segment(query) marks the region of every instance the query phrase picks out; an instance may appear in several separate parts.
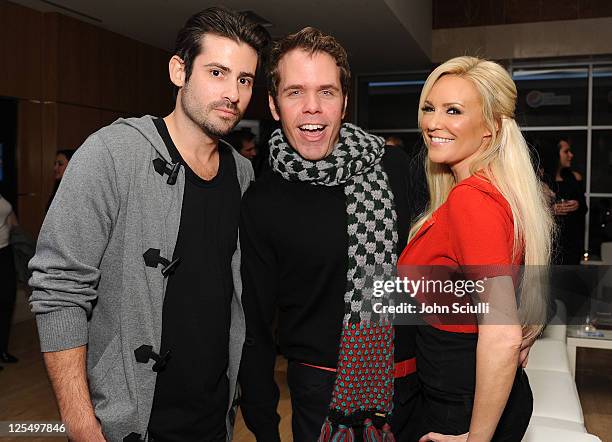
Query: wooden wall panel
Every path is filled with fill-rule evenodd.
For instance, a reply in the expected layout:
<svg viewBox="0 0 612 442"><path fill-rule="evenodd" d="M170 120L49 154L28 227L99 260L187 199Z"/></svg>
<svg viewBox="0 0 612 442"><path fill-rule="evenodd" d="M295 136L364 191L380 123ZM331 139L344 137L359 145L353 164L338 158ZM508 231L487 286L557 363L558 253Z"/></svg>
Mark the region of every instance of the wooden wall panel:
<svg viewBox="0 0 612 442"><path fill-rule="evenodd" d="M44 207L41 203L41 195L42 183L41 179L42 155L42 115L43 105L26 100L20 100L18 105L17 152L18 176L18 211L20 222L29 233L37 235L41 224Z"/></svg>
<svg viewBox="0 0 612 442"><path fill-rule="evenodd" d="M52 169L56 150L63 148L77 148L90 134L120 117L147 114L166 116L172 109L174 104L167 66L170 56L167 52L57 13L41 13L4 0L0 0L0 60L4 60L0 69L0 95L19 98L17 153L18 185L18 207L21 223L33 234L38 234L44 215L44 210L54 185Z"/></svg>
<svg viewBox="0 0 612 442"><path fill-rule="evenodd" d="M29 100L20 100L18 105L17 114L18 125L17 132L17 163L19 164L18 187L18 194L38 193L40 189L41 163L42 127L42 104L28 101Z"/></svg>
<svg viewBox="0 0 612 442"><path fill-rule="evenodd" d="M97 47L98 41L96 28L58 14L57 13L58 27L57 45L58 55L58 68L57 101L61 102L85 105L90 105L96 107L100 106L99 79L100 73L99 68L99 60Z"/></svg>
<svg viewBox="0 0 612 442"><path fill-rule="evenodd" d="M44 210L52 192L54 185L53 165L57 149L76 149L84 142L87 137L100 128L111 123L125 114L116 112L66 104L48 103L43 108L43 139L40 157L41 168L39 175L42 206L41 219L44 215Z"/></svg>
<svg viewBox="0 0 612 442"><path fill-rule="evenodd" d="M169 78L168 64L172 54L151 47L143 44L138 51L138 64L136 74L132 76L136 83L132 85L138 93L136 110L138 115L149 114L160 116L165 116L171 112L174 107L173 86Z"/></svg>
<svg viewBox="0 0 612 442"><path fill-rule="evenodd" d="M127 115L124 113L64 104L57 104L57 145L56 149L76 149L82 144L89 135L119 118Z"/></svg>
<svg viewBox="0 0 612 442"><path fill-rule="evenodd" d="M141 82L145 80L140 74L138 70L138 56L140 49L143 44L127 39L116 34L112 34L106 39L105 46L108 45L105 49L108 53L106 61L105 77L101 79L101 84L105 90L114 90L114 92L106 95L110 99L103 107L109 109L115 109L129 112L133 114L138 113L139 101L138 87ZM151 48L156 53L163 51Z"/></svg>
<svg viewBox="0 0 612 442"><path fill-rule="evenodd" d="M57 102L81 105L134 114L169 112L173 105L172 93L169 83L167 69L169 54L161 50L62 15L57 14L54 18L58 22L57 53L58 67Z"/></svg>
<svg viewBox="0 0 612 442"><path fill-rule="evenodd" d="M53 165L55 158L55 153L58 148L58 134L57 130L58 124L58 105L55 103L47 103L43 108L43 141L41 151L41 201L43 201L43 211L41 216L44 216L44 211L51 195L54 183Z"/></svg>
<svg viewBox="0 0 612 442"><path fill-rule="evenodd" d="M39 99L42 91L42 46L43 14L28 8L5 1L0 1L0 58L1 62L0 75L0 95L30 99Z"/></svg>
<svg viewBox="0 0 612 442"><path fill-rule="evenodd" d="M43 101L52 102L56 102L58 98L59 56L58 54L59 48L58 42L59 32L59 18L58 14L45 14L43 22L44 23L43 54L42 97Z"/></svg>
<svg viewBox="0 0 612 442"><path fill-rule="evenodd" d="M612 17L612 3L608 0L557 0L553 2L528 0L433 0L432 7L433 29L484 26L566 20Z"/></svg>
<svg viewBox="0 0 612 442"><path fill-rule="evenodd" d="M53 165L57 149L77 149L91 133L125 115L123 113L79 106L53 103L45 104L21 100L18 109L17 159L19 168L18 207L20 221L31 234L37 235L43 220L46 206L54 186Z"/></svg>

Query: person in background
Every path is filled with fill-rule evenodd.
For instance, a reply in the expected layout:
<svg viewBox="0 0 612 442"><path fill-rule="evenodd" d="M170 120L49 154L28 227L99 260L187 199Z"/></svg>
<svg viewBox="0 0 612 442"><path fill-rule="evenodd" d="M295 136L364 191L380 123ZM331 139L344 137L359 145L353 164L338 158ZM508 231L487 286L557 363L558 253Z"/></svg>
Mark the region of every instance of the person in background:
<svg viewBox="0 0 612 442"><path fill-rule="evenodd" d="M541 331L546 311L545 299L536 285L520 284L531 279L518 279L515 266L523 265L532 267L546 266L549 260L553 222L541 185L532 166L528 147L514 118L517 90L506 69L498 64L473 57L458 57L443 63L430 74L422 90L419 105L419 126L428 151L426 172L430 197L426 210L411 228L408 243L398 262L398 273L405 276L425 265L431 274L448 269L458 273L466 280L485 280L483 298L490 302L497 315L463 316L456 318L440 315L423 316L427 325L418 328L416 343L418 371L423 397L421 409L421 441L520 441L531 418L533 398L527 377L523 370L529 343ZM447 301L449 294L430 298L423 294L416 297L423 304ZM515 288L521 286L521 306L516 307Z"/></svg>
<svg viewBox="0 0 612 442"><path fill-rule="evenodd" d="M578 265L584 252L584 237L585 215L588 211L584 193L583 178L580 173L572 169L573 154L568 139L560 139L556 144L546 146L542 161L544 181L552 192L553 202L553 210L558 227L558 231L554 259L555 263L566 265Z"/></svg>
<svg viewBox="0 0 612 442"><path fill-rule="evenodd" d="M257 178L263 174L267 170L269 170L267 146L257 145L255 135L249 128L241 128L243 129L236 130L229 134L225 139L231 145L244 157L250 160L256 177Z"/></svg>
<svg viewBox="0 0 612 442"><path fill-rule="evenodd" d="M393 135L386 137L385 142L385 146L390 147L399 147L403 149L405 147L402 139L397 136Z"/></svg>
<svg viewBox="0 0 612 442"><path fill-rule="evenodd" d="M18 225L17 218L9 201L8 201L0 195L0 284L2 285L0 291L0 362L9 363L15 363L19 360L8 352L9 336L12 323L12 318L16 297L16 274L13 251L9 241L11 229Z"/></svg>
<svg viewBox="0 0 612 442"><path fill-rule="evenodd" d="M55 159L53 167L54 177L54 186L51 194L47 204L45 212L47 212L56 194L67 167L72 157L76 150L70 149L63 149L61 150L57 150Z"/></svg>
<svg viewBox="0 0 612 442"><path fill-rule="evenodd" d="M252 161L256 157L258 152L255 140L255 135L249 128L244 128L231 132L226 139L242 156Z"/></svg>

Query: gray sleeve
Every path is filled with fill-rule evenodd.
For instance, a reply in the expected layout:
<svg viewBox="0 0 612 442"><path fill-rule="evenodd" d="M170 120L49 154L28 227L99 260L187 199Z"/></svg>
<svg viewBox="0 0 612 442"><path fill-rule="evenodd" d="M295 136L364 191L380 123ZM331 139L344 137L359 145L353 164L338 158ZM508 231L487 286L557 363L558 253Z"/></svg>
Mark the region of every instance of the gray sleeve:
<svg viewBox="0 0 612 442"><path fill-rule="evenodd" d="M233 155L235 160L237 171L237 176L241 189L241 193L243 196L250 185L255 179L255 174L251 162L238 153L230 146Z"/></svg>
<svg viewBox="0 0 612 442"><path fill-rule="evenodd" d="M88 341L88 319L97 296L96 290L100 275L99 266L110 237L119 207L119 199L116 184L116 174L113 161L107 148L99 136L94 134L79 148L71 160L45 219L39 236L35 255L28 265L33 274L29 282L33 291L29 301L37 322L42 352L57 351L85 345Z"/></svg>

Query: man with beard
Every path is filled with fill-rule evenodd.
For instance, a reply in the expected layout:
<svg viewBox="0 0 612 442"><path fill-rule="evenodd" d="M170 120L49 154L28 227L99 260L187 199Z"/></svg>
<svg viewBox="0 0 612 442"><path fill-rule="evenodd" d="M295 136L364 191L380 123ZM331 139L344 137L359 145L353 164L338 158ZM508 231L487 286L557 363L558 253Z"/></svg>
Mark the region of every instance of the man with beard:
<svg viewBox="0 0 612 442"><path fill-rule="evenodd" d="M210 8L192 16L178 34L175 52L169 63L169 77L177 89L175 109L163 119L151 117L121 119L91 135L73 157L42 227L35 257L31 261L33 293L30 302L36 316L45 363L71 440L229 441L233 422L232 404L244 336L239 267L238 224L240 198L254 176L248 161L218 141L235 127L249 103L259 56L268 39L265 31L241 15L218 8Z"/></svg>
<svg viewBox="0 0 612 442"><path fill-rule="evenodd" d="M242 202L240 232L243 255L243 301L247 323L247 336L240 373L241 407L246 424L261 442L279 441L277 406L279 395L273 376L276 354L272 326L277 309L280 352L289 360L287 375L292 405L293 441L302 442L341 440L393 440L408 441L417 439L411 426L418 391L415 374L414 327L394 327L387 323L368 316L367 305L370 301L366 278L382 268L387 276L392 275L398 255L406 242L412 213L409 180L408 159L401 150L384 148L384 140L350 124L342 124L351 80L346 52L334 38L310 27L277 42L271 50L269 72L269 103L272 114L282 127L273 133L270 143L271 171L251 186Z"/></svg>

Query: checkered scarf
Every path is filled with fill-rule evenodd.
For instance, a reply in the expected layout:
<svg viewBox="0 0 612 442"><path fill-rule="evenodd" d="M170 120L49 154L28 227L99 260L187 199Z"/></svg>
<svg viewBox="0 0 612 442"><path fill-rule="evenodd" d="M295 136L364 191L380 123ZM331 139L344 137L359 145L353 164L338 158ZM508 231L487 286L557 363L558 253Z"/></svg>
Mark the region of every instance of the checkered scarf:
<svg viewBox="0 0 612 442"><path fill-rule="evenodd" d="M345 309L336 378L329 413L324 423L319 442L352 441L355 437L355 431L363 431L365 441L394 441L387 421L392 410L394 369L393 350L393 328L386 316L376 314L372 308L372 283L375 279L393 274L396 263L396 247L398 239L393 195L381 162L384 151L384 140L380 137L369 134L356 126L346 123L341 126L339 141L329 156L317 161L306 160L287 144L281 129L276 129L269 142L271 167L286 180L306 182L313 185L332 186L343 185L346 198L348 245L348 266L346 290L344 295Z"/></svg>

